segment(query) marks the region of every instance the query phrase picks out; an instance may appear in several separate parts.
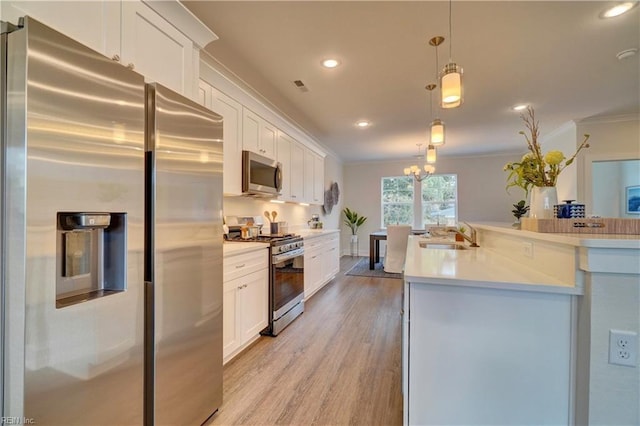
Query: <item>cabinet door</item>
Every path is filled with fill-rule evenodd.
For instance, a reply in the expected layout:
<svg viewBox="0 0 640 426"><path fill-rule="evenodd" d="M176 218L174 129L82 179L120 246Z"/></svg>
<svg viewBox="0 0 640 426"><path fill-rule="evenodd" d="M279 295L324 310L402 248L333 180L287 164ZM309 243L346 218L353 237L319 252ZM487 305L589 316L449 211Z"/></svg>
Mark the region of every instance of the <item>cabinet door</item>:
<svg viewBox="0 0 640 426"><path fill-rule="evenodd" d="M277 155L277 161L281 163L282 167L282 173L283 177L281 194L280 198L286 201L291 200L291 182L292 178L291 167L291 146L294 142L287 135L282 132L278 132Z"/></svg>
<svg viewBox="0 0 640 426"><path fill-rule="evenodd" d="M290 174L291 178L290 187L290 196L291 200L301 202L305 200L304 193L304 147L295 141L291 145L291 155Z"/></svg>
<svg viewBox="0 0 640 426"><path fill-rule="evenodd" d="M205 82L200 79L199 84L197 100L200 104L210 109L211 109L211 92L212 86Z"/></svg>
<svg viewBox="0 0 640 426"><path fill-rule="evenodd" d="M28 15L100 53L110 58L120 54L120 36L121 32L120 21L121 2L117 1L102 0L90 1L6 1L2 0L2 19L16 24L19 17Z"/></svg>
<svg viewBox="0 0 640 426"><path fill-rule="evenodd" d="M211 89L212 97L210 108L215 112L223 116L223 138L224 142L223 161L223 191L225 195L242 195L242 177L241 173L242 167L242 105L238 102L212 87Z"/></svg>
<svg viewBox="0 0 640 426"><path fill-rule="evenodd" d="M238 278L224 283L223 298L223 358L226 362L229 356L241 345L240 339L238 307L239 303L238 297L242 284Z"/></svg>
<svg viewBox="0 0 640 426"><path fill-rule="evenodd" d="M314 153L307 148L305 148L304 157L304 201L309 203L313 203L314 193L313 195L314 183Z"/></svg>
<svg viewBox="0 0 640 426"><path fill-rule="evenodd" d="M272 125L264 120L261 119L260 128L260 135L259 144L260 154L272 159L276 159L276 149L277 129Z"/></svg>
<svg viewBox="0 0 640 426"><path fill-rule="evenodd" d="M246 108L243 108L242 127L242 149L260 154L259 144L260 134L260 124L261 118L251 111Z"/></svg>
<svg viewBox="0 0 640 426"><path fill-rule="evenodd" d="M194 90L194 77L193 42L163 18L143 3L139 1L123 1L122 6L122 26L121 55L123 64L131 64L137 72L144 75L146 81L157 82L189 98L195 97Z"/></svg>
<svg viewBox="0 0 640 426"><path fill-rule="evenodd" d="M322 284L323 280L322 263L322 244L318 248L305 251L304 258L304 277L305 299L306 299L312 296Z"/></svg>
<svg viewBox="0 0 640 426"><path fill-rule="evenodd" d="M314 153L314 166L313 189L313 202L320 205L324 204L324 159L319 155Z"/></svg>
<svg viewBox="0 0 640 426"><path fill-rule="evenodd" d="M336 234L328 237L329 241L326 243L324 252L323 261L323 271L324 277L323 281L326 282L330 280L336 276L339 271L339 236Z"/></svg>
<svg viewBox="0 0 640 426"><path fill-rule="evenodd" d="M241 302L242 306L240 310L241 314L241 328L242 342L244 343L249 341L268 325L268 282L269 280L267 268L250 274L242 278Z"/></svg>

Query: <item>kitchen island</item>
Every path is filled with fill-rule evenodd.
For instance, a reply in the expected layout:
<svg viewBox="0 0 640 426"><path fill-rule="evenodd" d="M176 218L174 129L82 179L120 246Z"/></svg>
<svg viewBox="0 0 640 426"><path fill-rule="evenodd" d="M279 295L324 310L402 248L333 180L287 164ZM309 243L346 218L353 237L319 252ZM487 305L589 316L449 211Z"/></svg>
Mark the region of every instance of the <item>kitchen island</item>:
<svg viewBox="0 0 640 426"><path fill-rule="evenodd" d="M608 364L608 330L612 328L638 332L638 288L640 284L640 239L636 236L608 236L543 234L518 230L499 224L472 224L478 231L480 247L463 250L420 247L423 237L410 236L405 267L403 378L405 424L615 424L638 424L638 368Z"/></svg>

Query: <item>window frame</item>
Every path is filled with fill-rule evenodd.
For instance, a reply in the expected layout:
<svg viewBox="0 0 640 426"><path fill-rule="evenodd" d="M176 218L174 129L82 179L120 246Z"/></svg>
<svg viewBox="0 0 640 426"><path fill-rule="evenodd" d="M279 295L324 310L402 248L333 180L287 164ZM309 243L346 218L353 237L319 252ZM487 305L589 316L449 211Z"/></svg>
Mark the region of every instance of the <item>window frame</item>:
<svg viewBox="0 0 640 426"><path fill-rule="evenodd" d="M414 177L410 178L413 182L413 223L410 223L413 229L425 229L430 226L447 225L447 222L425 223L423 215L423 209L424 205L422 197L422 192L423 186L431 179L438 177L451 176L455 178L454 205L454 223L458 223L458 209L459 205L458 192L458 176L454 173L444 173L440 174L435 174L419 182ZM380 182L380 225L382 230L386 229L384 213L385 215L385 204L390 204L384 202L384 183L385 179L407 178L403 175L401 176L382 176ZM431 204L434 202L426 202Z"/></svg>

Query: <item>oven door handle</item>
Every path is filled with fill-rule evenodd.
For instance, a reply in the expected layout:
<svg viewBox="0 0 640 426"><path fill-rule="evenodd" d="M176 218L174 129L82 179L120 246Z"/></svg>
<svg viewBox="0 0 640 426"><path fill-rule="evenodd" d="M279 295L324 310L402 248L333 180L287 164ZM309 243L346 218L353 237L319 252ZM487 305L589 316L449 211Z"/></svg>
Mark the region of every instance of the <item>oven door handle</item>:
<svg viewBox="0 0 640 426"><path fill-rule="evenodd" d="M304 248L302 247L297 249L284 253L272 256L272 264L275 264L300 256L304 254Z"/></svg>

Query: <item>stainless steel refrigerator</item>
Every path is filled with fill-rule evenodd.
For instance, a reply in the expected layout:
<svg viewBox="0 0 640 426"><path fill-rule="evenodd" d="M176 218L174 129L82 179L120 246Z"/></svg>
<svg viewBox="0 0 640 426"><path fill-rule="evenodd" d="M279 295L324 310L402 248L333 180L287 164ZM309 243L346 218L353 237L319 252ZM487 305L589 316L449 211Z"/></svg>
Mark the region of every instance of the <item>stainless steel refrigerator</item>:
<svg viewBox="0 0 640 426"><path fill-rule="evenodd" d="M26 16L22 26L2 34L1 169L0 239L1 261L2 416L40 424L73 425L200 425L222 405L222 117L158 84L145 84L142 76Z"/></svg>

